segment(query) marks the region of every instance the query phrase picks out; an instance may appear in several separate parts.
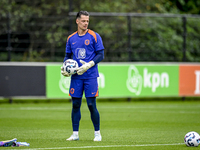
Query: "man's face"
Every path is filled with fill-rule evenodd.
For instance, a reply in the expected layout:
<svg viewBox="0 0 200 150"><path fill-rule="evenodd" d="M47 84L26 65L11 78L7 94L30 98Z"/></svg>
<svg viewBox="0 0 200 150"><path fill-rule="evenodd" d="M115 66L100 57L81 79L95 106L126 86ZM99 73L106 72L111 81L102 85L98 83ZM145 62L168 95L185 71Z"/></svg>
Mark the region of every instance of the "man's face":
<svg viewBox="0 0 200 150"><path fill-rule="evenodd" d="M87 30L89 22L89 16L81 15L81 18L77 18L76 20L77 26L78 24L78 29L85 30Z"/></svg>

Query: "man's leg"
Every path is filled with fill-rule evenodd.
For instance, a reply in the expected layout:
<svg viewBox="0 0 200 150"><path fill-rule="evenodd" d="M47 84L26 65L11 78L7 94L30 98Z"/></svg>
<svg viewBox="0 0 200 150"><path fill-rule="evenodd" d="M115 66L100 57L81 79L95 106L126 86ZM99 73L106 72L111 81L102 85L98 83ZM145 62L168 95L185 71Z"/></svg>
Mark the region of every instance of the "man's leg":
<svg viewBox="0 0 200 150"><path fill-rule="evenodd" d="M79 140L78 132L79 130L79 123L81 118L81 114L80 110L82 98L78 98L72 97L72 111L71 116L73 129L73 133L71 137L66 140L70 140L69 141L75 140Z"/></svg>
<svg viewBox="0 0 200 150"><path fill-rule="evenodd" d="M79 129L79 123L81 118L81 114L80 110L81 104L82 99L80 98L78 98L72 97L72 114L71 115L72 119L73 131L78 131Z"/></svg>
<svg viewBox="0 0 200 150"><path fill-rule="evenodd" d="M95 131L95 136L94 141L101 141L102 138L100 132L100 116L96 106L96 97L88 97L86 98L88 107L90 111L91 116L91 120L92 120Z"/></svg>
<svg viewBox="0 0 200 150"><path fill-rule="evenodd" d="M90 111L91 119L93 123L95 131L101 130L100 129L100 116L98 111L96 107L96 97L88 97L86 98L88 107Z"/></svg>

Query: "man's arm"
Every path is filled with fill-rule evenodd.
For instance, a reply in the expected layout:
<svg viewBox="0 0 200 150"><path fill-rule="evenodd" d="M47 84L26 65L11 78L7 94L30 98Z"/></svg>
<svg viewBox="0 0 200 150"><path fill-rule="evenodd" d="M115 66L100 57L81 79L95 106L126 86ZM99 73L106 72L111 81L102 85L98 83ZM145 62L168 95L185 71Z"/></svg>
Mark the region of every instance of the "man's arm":
<svg viewBox="0 0 200 150"><path fill-rule="evenodd" d="M104 59L104 50L101 50L97 51L97 54L94 58L94 59L87 63L81 60L80 61L83 65L77 69L77 74L80 75L81 75L85 72L90 68L94 66L94 65L98 63Z"/></svg>
<svg viewBox="0 0 200 150"><path fill-rule="evenodd" d="M64 63L67 59L71 59L71 55L73 54L70 53L66 53L65 58L64 56L64 61L63 61Z"/></svg>
<svg viewBox="0 0 200 150"><path fill-rule="evenodd" d="M99 63L100 62L104 59L104 50L100 50L96 52L96 55L93 60L95 64Z"/></svg>

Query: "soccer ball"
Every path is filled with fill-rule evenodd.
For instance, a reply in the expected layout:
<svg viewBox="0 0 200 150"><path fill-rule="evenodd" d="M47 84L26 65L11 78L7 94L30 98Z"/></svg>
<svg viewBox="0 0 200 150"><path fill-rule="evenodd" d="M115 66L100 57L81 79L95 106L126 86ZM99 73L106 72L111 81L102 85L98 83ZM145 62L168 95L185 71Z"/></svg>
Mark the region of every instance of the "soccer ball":
<svg viewBox="0 0 200 150"><path fill-rule="evenodd" d="M67 59L63 64L63 65L64 72L67 72L71 75L75 74L77 71L78 66L79 68L77 61L76 61L72 59Z"/></svg>
<svg viewBox="0 0 200 150"><path fill-rule="evenodd" d="M200 137L198 133L193 131L189 132L185 135L184 141L185 143L188 147L197 147L198 146L200 141Z"/></svg>

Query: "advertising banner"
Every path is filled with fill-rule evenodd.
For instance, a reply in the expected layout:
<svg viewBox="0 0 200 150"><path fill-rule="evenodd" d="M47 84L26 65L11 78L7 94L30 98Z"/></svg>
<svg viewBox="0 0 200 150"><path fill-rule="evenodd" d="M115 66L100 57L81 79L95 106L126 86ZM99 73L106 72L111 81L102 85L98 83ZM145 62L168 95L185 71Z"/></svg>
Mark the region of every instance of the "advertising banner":
<svg viewBox="0 0 200 150"><path fill-rule="evenodd" d="M102 98L111 98L144 97L174 97L178 96L182 97L191 96L200 96L200 63L99 63L98 67L99 69L98 86L99 84L99 96ZM69 77L64 77L61 73L60 67L62 63L29 63L0 63L0 70L2 70L0 77L0 97L42 97L59 99L59 98L63 99L64 98L69 99L69 89L71 78Z"/></svg>
<svg viewBox="0 0 200 150"><path fill-rule="evenodd" d="M70 98L69 93L70 77L65 77L61 74L60 65L47 65L46 68L46 94L47 98Z"/></svg>
<svg viewBox="0 0 200 150"><path fill-rule="evenodd" d="M179 86L179 95L182 96L200 96L200 65L180 65L180 69Z"/></svg>
<svg viewBox="0 0 200 150"><path fill-rule="evenodd" d="M179 74L177 65L142 65L136 65L129 64L125 65L103 65L99 66L100 77L99 80L99 90L100 96L107 97L136 97L159 96L178 96L178 76Z"/></svg>
<svg viewBox="0 0 200 150"><path fill-rule="evenodd" d="M0 97L41 97L39 96L44 97L46 96L45 90L46 92L45 85L45 66L33 66L21 65L17 66L17 64L14 65L10 64L8 65L4 65L0 66Z"/></svg>
<svg viewBox="0 0 200 150"><path fill-rule="evenodd" d="M122 97L139 97L160 96L178 96L179 92L179 65L159 65L155 64L135 65L130 63L124 64L107 64L99 63L99 73L100 77L98 78L99 88L99 94L101 98L108 97L115 97L113 98ZM60 72L60 66L54 65L46 65L46 90L47 98L69 98L69 92L70 78L62 76Z"/></svg>

